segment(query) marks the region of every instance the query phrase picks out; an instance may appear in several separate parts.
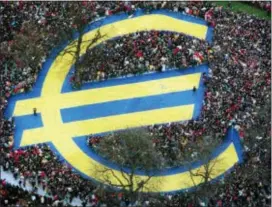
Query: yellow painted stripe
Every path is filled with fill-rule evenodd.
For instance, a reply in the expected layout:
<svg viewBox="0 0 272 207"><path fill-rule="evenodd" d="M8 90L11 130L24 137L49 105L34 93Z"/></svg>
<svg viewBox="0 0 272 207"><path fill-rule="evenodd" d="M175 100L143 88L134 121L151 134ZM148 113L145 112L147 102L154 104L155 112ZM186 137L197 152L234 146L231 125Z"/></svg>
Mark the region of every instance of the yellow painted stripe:
<svg viewBox="0 0 272 207"><path fill-rule="evenodd" d="M99 181L103 181L102 173L98 173L99 170L105 169L105 167L99 163L94 160L89 158L82 150L78 148L74 142L70 138L64 145L62 141L55 141L53 142L60 153L65 157L68 162L78 170ZM192 180L188 171L185 172L172 175L158 176L152 177L150 181L147 183L147 187L143 192L167 192L185 189L187 188L194 187L194 181L197 186L204 181L201 177L194 177L192 182ZM229 147L213 160L211 161L211 165L215 164L214 165L213 170L211 174L211 178L215 178L221 175L231 168L234 164L238 162L238 157L234 145L230 143ZM120 172L121 171L113 170L114 174L124 183L126 184L126 181ZM113 184L121 184L111 175L109 173L108 177ZM200 172L204 172L204 166L202 165L201 167L197 168L192 171L193 173ZM147 178L146 176L135 176L134 180L143 180ZM105 177L107 174L104 174Z"/></svg>
<svg viewBox="0 0 272 207"><path fill-rule="evenodd" d="M194 105L185 105L183 106L173 107L151 110L119 115L100 118L87 120L83 121L71 122L64 124L55 120L60 118L57 116L52 116L52 113L48 112L43 115L43 119L47 120L48 125L46 127L26 130L23 133L23 137L21 142L21 146L24 146L32 144L42 143L55 140L55 136L56 138L64 143L69 139L72 139L73 137L106 132L111 131L129 128L130 127L137 127L155 124L160 123L175 122L179 121L192 119L194 109ZM62 137L65 137L65 140L62 140ZM50 125L50 123L54 123L54 125Z"/></svg>
<svg viewBox="0 0 272 207"><path fill-rule="evenodd" d="M105 34L106 36L98 41L93 46L93 47L105 41L113 38L119 36L134 33L138 31L151 30L170 31L180 33L182 33L202 39L205 39L208 27L207 26L189 22L176 19L165 15L153 14L120 21L100 27L99 29L102 35ZM67 54L58 56L52 65L48 74L45 80L45 83L42 89L42 95L47 96L53 93L57 94L60 93L62 85L68 72L70 68L73 63L73 57L69 53L65 53ZM97 32L97 29L91 31L87 33L83 36L83 41L86 41L82 44L81 55L85 54L88 44L88 40L93 39ZM70 46L66 46L71 50Z"/></svg>
<svg viewBox="0 0 272 207"><path fill-rule="evenodd" d="M14 112L14 116L26 115L31 113L34 107L38 109L38 112L43 112L49 109L58 109L67 108L85 105L105 102L125 99L156 95L169 93L181 91L190 90L195 86L198 87L199 85L201 74L199 73L193 74L173 77L136 83L114 86L102 88L85 90L74 92L48 96L44 97L30 99L19 101L16 104Z"/></svg>
<svg viewBox="0 0 272 207"><path fill-rule="evenodd" d="M106 117L98 119L94 119L83 121L71 122L64 125L67 132L73 135L73 137L77 135L81 136L90 133L101 133L107 131L112 131L117 130L134 127L144 126L153 124L158 123L173 122L192 119L194 108L194 104L188 105L158 109L127 114Z"/></svg>

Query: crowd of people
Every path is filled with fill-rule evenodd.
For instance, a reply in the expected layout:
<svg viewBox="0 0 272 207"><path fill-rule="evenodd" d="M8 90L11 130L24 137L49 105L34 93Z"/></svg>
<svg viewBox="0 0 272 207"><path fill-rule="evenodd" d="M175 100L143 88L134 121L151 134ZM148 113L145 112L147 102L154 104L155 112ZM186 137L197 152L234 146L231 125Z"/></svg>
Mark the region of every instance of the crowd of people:
<svg viewBox="0 0 272 207"><path fill-rule="evenodd" d="M87 56L93 57L95 55L99 57L93 60L93 64L85 69L83 80L86 81L96 79L101 80L114 77L118 77L130 74L141 74L145 72L156 71L164 71L166 67L177 68L184 68L205 62L208 60L207 49L209 44L202 40L194 39L191 37L180 34L171 33L159 31L152 31L150 32L139 32L127 35L110 40L94 48L87 51Z"/></svg>
<svg viewBox="0 0 272 207"><path fill-rule="evenodd" d="M173 195L163 195L159 198L150 200L146 198L139 206L269 206L271 193L270 180L270 141L270 106L267 108L267 100L270 100L271 86L271 59L271 44L270 21L257 19L256 17L242 13L236 13L208 2L75 2L71 3L63 2L0 2L0 19L1 31L0 48L9 48L17 34L22 32L23 23L34 18L37 23L51 32L50 43L39 42L42 46L46 46L45 53L38 58L40 62L35 68L22 64L6 51L0 50L0 161L5 171L10 171L23 187L27 181L33 188L33 192L26 193L18 188L8 185L5 180L1 180L0 189L0 205L9 206L15 204L34 206L44 205L53 206L69 205L70 201L78 197L83 201L82 205L99 206L133 206L126 197L114 192L105 192L102 188L76 174L69 165L63 164L47 145L39 145L13 151L13 138L14 126L13 119L5 119L3 113L8 103L9 95L26 90L30 90L45 58L56 44L61 42L54 33L62 22L66 28L67 24L63 19L69 19L65 11L70 7L77 6L85 10L91 9L92 16L88 20L123 12L133 15L134 10L142 9L149 13L157 9L167 9L204 18L214 29L214 35L212 44L183 35L157 31L147 31L129 35L110 41L86 52L88 56L95 52L104 54L97 61L83 76L85 81L94 80L102 73L104 79L130 73L137 74L152 70L161 70L171 67L184 68L207 61L212 72L203 76L206 88L202 111L198 119L189 121L185 124L173 123L169 125L149 126L151 132L158 135L154 141L154 147L163 152L164 156L169 158L170 165L176 165L177 156L188 144L193 143L206 136L219 140L223 139L228 127L232 125L238 130L244 146L245 163L236 167L234 171L218 184L217 190L212 197L201 200L195 200L190 193L184 193ZM267 169L269 176L264 176L260 173L254 174L254 179L247 174L254 169ZM46 190L46 196L37 195L38 186ZM246 133L253 129L263 129L257 134ZM99 146L97 137L94 143ZM263 109L267 109L261 117ZM93 142L93 137L88 141Z"/></svg>
<svg viewBox="0 0 272 207"><path fill-rule="evenodd" d="M249 3L268 12L270 15L271 11L271 1L259 1L253 0L255 1L250 1Z"/></svg>

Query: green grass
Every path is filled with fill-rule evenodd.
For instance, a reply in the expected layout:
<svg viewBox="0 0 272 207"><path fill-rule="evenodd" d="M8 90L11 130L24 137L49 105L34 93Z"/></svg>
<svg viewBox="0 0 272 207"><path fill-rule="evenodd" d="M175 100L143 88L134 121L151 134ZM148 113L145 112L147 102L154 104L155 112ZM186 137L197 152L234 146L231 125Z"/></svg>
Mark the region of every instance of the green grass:
<svg viewBox="0 0 272 207"><path fill-rule="evenodd" d="M271 13L269 16L268 13L264 10L260 9L252 5L246 4L248 3L242 2L232 1L231 3L232 7L231 9L235 12L243 12L248 14L257 16L258 18L267 19L265 20L270 20L271 18ZM213 3L215 3L220 6L223 6L225 8L227 7L228 1L217 1Z"/></svg>

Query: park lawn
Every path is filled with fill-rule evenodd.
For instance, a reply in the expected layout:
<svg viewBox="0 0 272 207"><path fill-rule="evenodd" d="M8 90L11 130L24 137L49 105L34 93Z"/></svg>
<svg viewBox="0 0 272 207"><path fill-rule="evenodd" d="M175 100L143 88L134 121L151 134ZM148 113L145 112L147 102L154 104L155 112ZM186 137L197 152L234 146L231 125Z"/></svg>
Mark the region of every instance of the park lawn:
<svg viewBox="0 0 272 207"><path fill-rule="evenodd" d="M270 20L271 18L271 13L269 16L268 13L266 11L256 7L252 5L246 4L248 3L242 2L233 1L231 2L232 8L232 10L238 12L243 12L247 13L251 15L254 15L258 17L263 19ZM227 7L228 1L216 1L215 3L220 6Z"/></svg>

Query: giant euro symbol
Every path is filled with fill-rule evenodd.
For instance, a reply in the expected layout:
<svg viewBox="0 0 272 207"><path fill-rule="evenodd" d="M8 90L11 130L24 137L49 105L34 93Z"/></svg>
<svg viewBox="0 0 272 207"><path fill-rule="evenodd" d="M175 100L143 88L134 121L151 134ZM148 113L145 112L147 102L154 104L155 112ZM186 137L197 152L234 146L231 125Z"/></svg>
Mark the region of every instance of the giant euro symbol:
<svg viewBox="0 0 272 207"><path fill-rule="evenodd" d="M73 64L71 55L67 54L63 56L61 51L55 50L46 62L31 93L13 96L6 111L7 116L14 116L16 125L15 134L15 147L21 147L41 143L49 143L53 150L62 156L76 170L86 177L96 180L104 179L91 168L112 168L115 174L125 183L117 166L103 161L96 155L89 151L82 136L124 129L128 127L137 127L161 123L176 122L196 118L200 111L204 93L204 89L201 79L202 72L207 71L207 64L181 71L177 70L156 74L151 74L121 79L116 79L98 83L85 84L81 91L71 91L68 80L69 74ZM100 32L107 35L104 39L100 40L97 44L115 37L144 30L161 30L181 33L210 41L212 31L204 21L173 12L160 11L147 15L140 12L133 18L129 20L125 14L121 15L108 17L90 25L82 39L89 40L94 36L99 25ZM172 192L192 188L194 185L186 168L181 166L177 168L163 170L150 179L149 187L143 191L160 192ZM214 151L214 159L219 158L223 162L218 162L215 166L218 170L212 175L215 180L231 169L235 163L242 161L241 150L236 131L230 130L224 144ZM136 177L138 179L147 179L146 175L139 171ZM203 169L202 163L196 163L194 170ZM38 109L38 116L32 116L33 107ZM196 85L199 89L196 94L192 93L192 87ZM111 177L111 183L119 184L115 177ZM85 52L87 45L82 45L82 56ZM202 179L197 179L196 184L200 183ZM62 51L67 45L61 47ZM160 183L159 187L155 183Z"/></svg>

